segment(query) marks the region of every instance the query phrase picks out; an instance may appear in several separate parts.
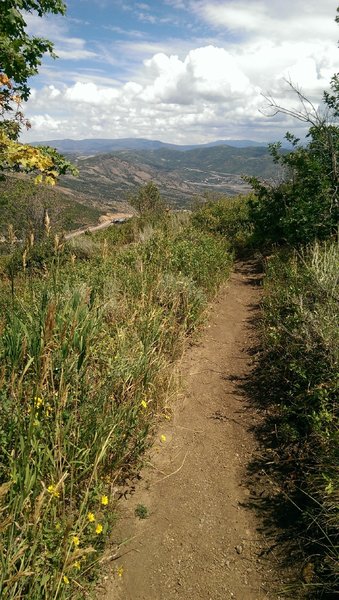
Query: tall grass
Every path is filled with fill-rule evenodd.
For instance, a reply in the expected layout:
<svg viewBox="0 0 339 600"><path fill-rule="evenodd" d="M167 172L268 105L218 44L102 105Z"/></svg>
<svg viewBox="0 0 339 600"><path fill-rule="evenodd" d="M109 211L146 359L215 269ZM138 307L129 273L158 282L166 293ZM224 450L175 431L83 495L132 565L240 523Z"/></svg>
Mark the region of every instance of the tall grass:
<svg viewBox="0 0 339 600"><path fill-rule="evenodd" d="M273 421L276 457L274 463L280 472L280 484L285 496L299 510L300 520L299 536L303 543L309 572L307 581L302 585L310 597L332 598L339 590L338 549L338 508L339 502L338 451L339 332L338 327L339 279L338 275L339 249L338 244L329 242L321 244L317 243L301 251L287 254L281 253L268 261L263 308L262 338L264 348L259 371L261 387Z"/></svg>
<svg viewBox="0 0 339 600"><path fill-rule="evenodd" d="M114 522L114 486L137 466L156 420L165 412L172 387L174 362L181 354L186 336L199 324L208 300L229 273L231 260L223 241L180 222L168 219L142 233L135 222L121 229L72 241L69 245L43 242L44 246L32 244L10 258L1 277L0 312L1 403L0 432L0 504L2 516L0 527L1 561L0 588L3 600L81 598L94 579L106 538Z"/></svg>

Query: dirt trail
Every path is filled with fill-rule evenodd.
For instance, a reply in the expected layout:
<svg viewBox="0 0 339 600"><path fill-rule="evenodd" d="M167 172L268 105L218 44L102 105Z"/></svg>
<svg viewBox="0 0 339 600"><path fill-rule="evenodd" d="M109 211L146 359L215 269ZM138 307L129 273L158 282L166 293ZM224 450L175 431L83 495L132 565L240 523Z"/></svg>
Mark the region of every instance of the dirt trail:
<svg viewBox="0 0 339 600"><path fill-rule="evenodd" d="M253 263L239 264L229 283L221 292L211 309L207 326L198 343L186 352L181 367L185 392L174 408L173 420L162 424L154 446L135 493L120 502L121 517L114 531L114 541L119 547L119 559L111 563L111 572L107 573L97 595L100 600L187 600L261 600L277 596L270 561L262 557L268 544L259 532L255 514L247 508L250 492L246 485L246 468L257 446L251 428L258 418L241 392L238 384L252 369L252 359L249 350L254 341L251 321L255 313L260 294L260 284ZM150 516L142 520L135 516L134 511L138 503L147 507ZM117 575L118 567L123 567L123 576ZM161 435L166 436L166 441L161 441Z"/></svg>

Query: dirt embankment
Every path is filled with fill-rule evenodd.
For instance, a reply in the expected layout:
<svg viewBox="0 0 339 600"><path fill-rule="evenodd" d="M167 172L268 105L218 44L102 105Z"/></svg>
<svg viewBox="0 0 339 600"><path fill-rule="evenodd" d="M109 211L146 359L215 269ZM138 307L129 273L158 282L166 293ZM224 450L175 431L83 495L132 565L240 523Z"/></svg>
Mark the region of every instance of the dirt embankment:
<svg viewBox="0 0 339 600"><path fill-rule="evenodd" d="M274 566L273 556L268 550L271 543L261 532L255 513L247 507L253 490L248 488L247 467L258 447L252 431L260 417L241 390L240 383L247 378L254 364L250 349L255 342L251 321L256 317L260 295L260 280L252 263L239 264L229 283L220 293L210 311L206 327L198 343L187 350L180 366L184 392L173 408L173 419L162 423L135 492L120 502L120 519L115 529L110 552L118 558L109 564L96 597L101 600L258 600L279 598L282 581ZM139 513L144 511L146 518L141 519L134 513L139 504Z"/></svg>

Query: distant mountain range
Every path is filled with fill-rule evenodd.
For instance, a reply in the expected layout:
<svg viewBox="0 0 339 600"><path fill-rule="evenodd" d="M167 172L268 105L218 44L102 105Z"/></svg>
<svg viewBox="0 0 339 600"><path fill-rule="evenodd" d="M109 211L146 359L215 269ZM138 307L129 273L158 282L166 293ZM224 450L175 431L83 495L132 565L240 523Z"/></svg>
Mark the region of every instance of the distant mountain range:
<svg viewBox="0 0 339 600"><path fill-rule="evenodd" d="M177 145L163 142L156 140L151 140L139 138L126 138L122 139L91 139L75 140L69 139L55 140L51 140L43 142L34 142L33 145L48 145L55 148L62 153L81 154L98 154L129 150L147 150L170 149L182 152L199 148L209 148L217 146L230 146L236 148L261 147L267 147L268 143L249 140L219 140L204 144Z"/></svg>

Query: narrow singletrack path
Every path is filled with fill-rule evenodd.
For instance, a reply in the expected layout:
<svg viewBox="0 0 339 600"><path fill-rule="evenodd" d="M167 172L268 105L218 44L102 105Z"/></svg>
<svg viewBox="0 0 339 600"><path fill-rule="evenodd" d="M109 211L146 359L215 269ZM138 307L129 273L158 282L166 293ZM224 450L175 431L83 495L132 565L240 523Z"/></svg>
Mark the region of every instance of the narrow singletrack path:
<svg viewBox="0 0 339 600"><path fill-rule="evenodd" d="M221 291L211 308L205 328L197 344L187 350L180 365L184 393L173 408L173 420L163 422L135 492L120 503L120 518L113 535L119 558L110 564L96 597L101 600L259 600L278 597L271 558L265 558L268 543L262 534L255 513L247 507L250 497L246 468L257 448L252 429L259 417L240 388L253 367L251 348L255 343L252 319L256 318L261 289L254 262L238 263L229 282ZM135 516L135 507L140 504L147 508L149 516L143 520Z"/></svg>

